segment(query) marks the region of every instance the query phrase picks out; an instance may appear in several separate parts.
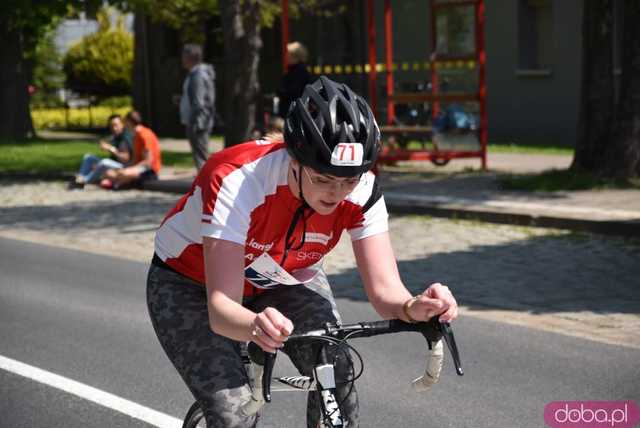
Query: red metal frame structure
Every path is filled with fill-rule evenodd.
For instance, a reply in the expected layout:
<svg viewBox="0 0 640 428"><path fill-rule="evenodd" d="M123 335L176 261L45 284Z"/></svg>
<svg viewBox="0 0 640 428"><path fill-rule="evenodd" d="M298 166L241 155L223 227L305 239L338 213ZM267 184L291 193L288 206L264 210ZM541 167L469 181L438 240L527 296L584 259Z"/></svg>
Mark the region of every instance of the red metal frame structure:
<svg viewBox="0 0 640 428"><path fill-rule="evenodd" d="M484 30L485 22L485 7L484 0L430 0L431 46L430 58L431 62L431 93L394 93L392 23L392 15L391 0L384 1L385 58L387 109L387 126L381 126L382 135L397 133L431 134L431 128L420 126L393 126L395 115L395 104L428 102L432 103L432 115L437 115L441 102L454 102L475 101L479 103L480 119L479 133L480 151L470 151L440 150L436 147L432 150L392 149L385 146L379 158L379 163L388 164L403 160L430 160L437 164L443 164L454 158L465 158L480 157L483 170L487 167L486 151L487 147L486 77L485 69L486 59ZM436 16L438 10L463 6L474 6L475 42L475 52L473 56L436 56L437 37ZM478 93L439 93L437 69L438 65L446 61L475 60L478 68ZM368 41L369 65L368 77L369 89L369 100L372 108L378 118L377 101L377 61L374 0L367 0ZM282 45L283 71L287 71L287 57L286 46L289 40L288 0L281 0L282 14Z"/></svg>
<svg viewBox="0 0 640 428"><path fill-rule="evenodd" d="M288 14L289 10L288 4L288 0L281 0L282 16L281 22L282 38L282 44L281 48L282 52L283 74L287 72L288 64L288 60L287 45L289 41L289 18Z"/></svg>
<svg viewBox="0 0 640 428"><path fill-rule="evenodd" d="M482 168L486 170L487 164L486 156L487 136L486 90L486 77L485 70L486 56L484 38L484 0L457 0L442 1L430 0L431 46L430 58L431 62L431 93L394 93L392 64L390 50L393 51L392 36L392 15L390 0L385 0L385 48L387 60L386 66L387 72L386 80L387 102L387 126L381 126L382 134L431 134L431 127L409 126L393 126L395 115L395 104L429 102L433 105L431 110L434 118L438 113L440 108L440 102L454 102L475 101L479 102L480 120L479 132L480 150L474 151L440 150L436 145L433 150L416 150L384 147L379 160L383 165L403 160L430 160L437 164L443 164L454 158L461 158L480 157ZM475 52L473 56L450 56L436 55L437 35L436 17L438 10L464 6L474 6L475 42ZM475 60L478 68L478 93L439 93L438 70L439 65L446 61L460 61Z"/></svg>
<svg viewBox="0 0 640 428"><path fill-rule="evenodd" d="M480 0L475 8L476 34L476 47L479 72L479 95L480 109L480 138L482 157L482 168L486 170L487 164L486 155L487 151L488 133L488 122L486 104L487 87L486 86L486 70L485 31L484 33L485 21L485 5L484 0Z"/></svg>
<svg viewBox="0 0 640 428"><path fill-rule="evenodd" d="M373 0L367 0L368 20L368 35L369 69L368 78L369 76L369 101L373 111L377 113L377 92L376 88L377 80L377 74L376 65L377 63L376 46L375 19L374 6Z"/></svg>
<svg viewBox="0 0 640 428"><path fill-rule="evenodd" d="M384 7L385 44L385 64L386 76L387 98L387 122L392 124L395 117L395 104L389 100L393 97L394 91L393 68L393 63L392 14L390 0L385 0Z"/></svg>

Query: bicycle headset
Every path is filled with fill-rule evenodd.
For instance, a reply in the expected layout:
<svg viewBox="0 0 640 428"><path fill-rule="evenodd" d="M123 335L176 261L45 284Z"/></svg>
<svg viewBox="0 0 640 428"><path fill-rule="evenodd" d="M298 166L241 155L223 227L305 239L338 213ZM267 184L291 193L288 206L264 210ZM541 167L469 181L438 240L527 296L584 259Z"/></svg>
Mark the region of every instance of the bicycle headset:
<svg viewBox="0 0 640 428"><path fill-rule="evenodd" d="M306 86L301 97L297 99L291 104L285 121L284 138L288 153L299 162L298 171L293 171L294 179L299 182L299 197L302 202L293 217L285 238L285 249L280 265L284 265L289 249L298 250L304 245L306 230L306 219L304 214L307 209L313 211L305 199L302 190L302 168L306 166L322 174L327 174L338 177L355 177L364 174L374 166L380 149L380 132L373 113L365 100L354 92L346 85L331 80L323 75L313 83ZM293 243L290 239L300 218L304 221L303 234L299 245L292 249ZM342 153L338 159L337 150L340 144L348 145L352 152L352 161L342 161Z"/></svg>

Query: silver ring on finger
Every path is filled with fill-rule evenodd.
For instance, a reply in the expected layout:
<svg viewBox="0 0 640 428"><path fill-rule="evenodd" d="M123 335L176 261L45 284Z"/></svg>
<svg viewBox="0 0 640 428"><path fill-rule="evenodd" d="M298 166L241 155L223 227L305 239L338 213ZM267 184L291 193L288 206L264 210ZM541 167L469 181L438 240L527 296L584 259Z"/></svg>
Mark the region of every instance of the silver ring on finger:
<svg viewBox="0 0 640 428"><path fill-rule="evenodd" d="M255 337L261 336L263 334L263 330L258 326L256 325L253 330L252 329L251 335Z"/></svg>

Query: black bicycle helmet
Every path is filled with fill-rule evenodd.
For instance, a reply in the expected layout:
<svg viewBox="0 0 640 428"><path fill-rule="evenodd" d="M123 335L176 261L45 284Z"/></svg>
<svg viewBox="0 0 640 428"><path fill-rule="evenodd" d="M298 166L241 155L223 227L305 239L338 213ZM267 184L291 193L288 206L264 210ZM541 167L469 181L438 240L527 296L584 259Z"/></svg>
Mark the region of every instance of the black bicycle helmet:
<svg viewBox="0 0 640 428"><path fill-rule="evenodd" d="M335 82L323 76L313 83L306 86L301 97L293 101L285 121L284 138L289 154L303 165L311 168L320 173L341 177L357 176L370 170L374 165L380 150L380 132L371 109L363 98L355 94L347 85Z"/></svg>

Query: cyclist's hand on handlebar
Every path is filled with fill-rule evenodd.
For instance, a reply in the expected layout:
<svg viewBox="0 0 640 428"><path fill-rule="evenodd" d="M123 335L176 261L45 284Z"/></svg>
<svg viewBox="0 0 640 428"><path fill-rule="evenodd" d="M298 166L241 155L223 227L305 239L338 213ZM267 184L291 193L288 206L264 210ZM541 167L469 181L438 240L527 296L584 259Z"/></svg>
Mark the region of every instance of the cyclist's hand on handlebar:
<svg viewBox="0 0 640 428"><path fill-rule="evenodd" d="M278 348L282 348L285 342L293 330L293 323L275 308L269 307L256 315L251 326L251 340L259 346L263 350L270 353L275 353Z"/></svg>
<svg viewBox="0 0 640 428"><path fill-rule="evenodd" d="M429 286L422 294L414 297L414 301L412 301L407 309L413 319L426 321L435 316L439 315L439 321L444 322L449 322L455 319L458 314L458 305L450 290L447 286L440 283L434 283Z"/></svg>

